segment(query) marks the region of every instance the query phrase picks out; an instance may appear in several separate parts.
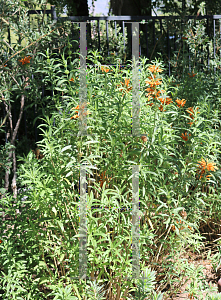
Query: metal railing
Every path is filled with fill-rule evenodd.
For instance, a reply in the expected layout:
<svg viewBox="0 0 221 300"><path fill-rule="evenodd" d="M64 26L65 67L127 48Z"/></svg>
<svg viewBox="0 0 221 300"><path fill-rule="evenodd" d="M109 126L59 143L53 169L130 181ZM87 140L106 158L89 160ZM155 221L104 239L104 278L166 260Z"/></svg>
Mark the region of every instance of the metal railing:
<svg viewBox="0 0 221 300"><path fill-rule="evenodd" d="M150 59L153 59L158 51L164 52L165 58L168 62L168 74L171 75L171 62L170 60L174 52L178 51L178 43L183 46L183 30L185 21L193 19L196 25L196 20L206 20L206 31L209 37L215 41L216 35L217 20L220 20L218 25L219 29L218 37L221 38L221 15L192 16L188 16L182 19L178 16L109 16L95 17L81 16L57 17L55 6L51 6L51 10L29 10L27 15L44 14L48 19L51 15L51 20L55 20L55 23L69 21L73 23L87 22L88 35L94 39L98 38L98 51L101 51L101 22L105 21L106 29L105 36L106 40L107 54L110 55L110 47L109 26L112 26L115 30L115 34L117 38L117 23L121 23L122 32L124 40L124 51L126 51L125 27L129 28L130 23L132 27L132 22L139 22L143 32L144 33L142 41L146 42L139 45L139 56L143 55ZM209 66L211 56L215 57L216 45L214 41L213 49L213 53L210 53L208 48L207 58ZM37 128L35 122L34 136L35 134L35 144L38 140ZM27 138L26 113L23 115L25 126L25 134ZM8 30L8 39L10 45L11 39L10 27ZM45 91L43 87L39 87L42 91L42 97L44 97ZM36 106L35 108L35 116L37 115ZM95 22L95 27L90 25ZM159 44L163 40L163 46ZM90 42L88 45L88 49L90 49ZM128 40L133 39L128 36ZM175 22L173 26L172 20ZM7 142L6 138L5 142Z"/></svg>
<svg viewBox="0 0 221 300"><path fill-rule="evenodd" d="M51 19L57 22L71 21L71 23L86 22L88 23L87 32L90 37L98 39L98 51L101 51L101 29L100 27L101 21L105 21L106 25L106 30L105 34L106 38L107 54L110 55L110 42L108 29L110 24L114 22L115 34L117 38L117 23L121 25L121 29L124 40L124 50L126 50L125 31L125 27L129 28L130 23L132 27L132 22L140 22L140 26L146 37L142 39L143 43L140 46L140 56L143 55L150 59L153 59L157 53L149 50L157 50L157 47L160 43L160 38L161 40L163 35L166 40L163 40L167 50L167 55L166 59L170 60L172 52L177 51L177 42L182 41L183 35L184 23L188 20L194 20L194 23L199 20L206 20L206 31L208 36L214 40L216 36L216 32L217 20L221 21L221 15L185 16L182 20L180 16L104 16L98 17L80 16L58 17L57 18L55 6L51 6L51 10L29 10L27 15L43 14L48 17L51 15ZM10 45L11 39L10 29L8 29L8 39ZM219 36L221 36L221 22L219 22ZM213 52L214 53L208 53L208 58L211 54L215 55L215 42ZM90 49L91 44L88 44L88 49ZM96 28L95 32L91 28ZM131 40L131 35L127 38ZM91 26L92 24L96 23L95 26ZM93 35L96 31L97 36ZM162 48L157 51L163 51ZM170 66L169 68L169 76L170 74ZM167 64L170 64L169 60Z"/></svg>

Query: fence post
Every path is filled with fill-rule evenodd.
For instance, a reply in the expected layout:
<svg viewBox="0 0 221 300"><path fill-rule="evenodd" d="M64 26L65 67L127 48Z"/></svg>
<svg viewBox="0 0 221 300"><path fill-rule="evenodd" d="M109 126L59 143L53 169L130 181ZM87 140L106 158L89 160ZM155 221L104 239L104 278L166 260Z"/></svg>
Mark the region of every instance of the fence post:
<svg viewBox="0 0 221 300"><path fill-rule="evenodd" d="M215 61L216 51L216 44L215 35L216 37L215 30L215 20L213 15L213 33L214 47L214 59ZM216 73L216 68L214 65L214 70Z"/></svg>
<svg viewBox="0 0 221 300"><path fill-rule="evenodd" d="M132 118L133 116L132 123L132 135L136 137L140 135L140 124L139 115L140 111L139 94L139 22L132 22L132 60L133 64L132 75ZM132 176L133 174L132 183L133 189L132 196L133 200L132 207L132 277L138 279L140 275L139 250L139 234L140 236L139 229L139 166L135 164L132 168Z"/></svg>
<svg viewBox="0 0 221 300"><path fill-rule="evenodd" d="M87 205L87 198L86 187L87 183L86 178L86 172L85 165L80 165L80 206L79 204L80 215L79 234L80 232L79 251L79 279L87 279L87 219L86 215ZM80 85L79 96L80 100L79 107L79 136L87 135L87 118L86 114L87 110L87 102L86 79L86 60L87 52L86 29L86 22L80 22ZM83 105L83 108L80 107Z"/></svg>
<svg viewBox="0 0 221 300"><path fill-rule="evenodd" d="M58 17L57 19L55 7L54 5L51 5L51 12L52 20L56 20L57 21Z"/></svg>

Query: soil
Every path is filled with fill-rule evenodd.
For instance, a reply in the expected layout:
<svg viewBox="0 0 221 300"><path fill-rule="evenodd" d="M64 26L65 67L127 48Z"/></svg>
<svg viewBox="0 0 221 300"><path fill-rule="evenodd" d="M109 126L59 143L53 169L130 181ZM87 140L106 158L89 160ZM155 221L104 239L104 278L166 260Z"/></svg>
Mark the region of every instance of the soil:
<svg viewBox="0 0 221 300"><path fill-rule="evenodd" d="M213 295L218 294L218 290L217 283L218 281L221 277L221 266L217 271L217 273L214 269L212 265L212 260L207 258L208 251L211 250L211 256L212 256L218 251L214 244L210 243L210 245L206 248L209 248L205 251L200 251L200 253L196 252L195 253L189 250L185 251L185 254L181 255L179 258L188 260L189 265L190 264L194 264L196 270L200 265L203 266L203 273L205 277L206 282L214 289ZM189 284L190 286L191 280L188 280L188 277L184 277L178 293L175 295L171 295L170 297L170 292L171 288L168 284L163 290L164 294L163 300L167 300L172 299L172 300L197 299L207 299L206 295L208 295L208 292L202 292L202 296L198 296L198 298L196 298L185 291L185 290ZM158 281L156 287L160 287L160 281ZM173 262L172 258L170 261Z"/></svg>

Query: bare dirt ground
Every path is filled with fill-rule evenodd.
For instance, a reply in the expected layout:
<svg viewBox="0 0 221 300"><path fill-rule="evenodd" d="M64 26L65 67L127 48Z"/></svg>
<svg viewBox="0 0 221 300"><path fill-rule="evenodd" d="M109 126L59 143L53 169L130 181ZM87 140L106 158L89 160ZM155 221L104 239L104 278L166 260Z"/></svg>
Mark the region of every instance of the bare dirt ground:
<svg viewBox="0 0 221 300"><path fill-rule="evenodd" d="M202 265L203 269L202 271L205 277L205 281L212 287L214 288L214 292L211 293L214 294L218 294L218 290L217 283L219 279L221 276L221 268L218 269L216 273L212 265L212 260L206 258L209 249L211 250L211 256L213 256L217 251L214 246L214 252L211 247L211 246L205 252L205 250L200 253L189 251L187 250L184 254L180 256L180 258L188 260L188 263L194 265L194 269L197 269L200 265L201 267ZM208 295L208 292L206 292L202 291L202 295L201 297L199 293L197 298L185 291L187 287L191 282L192 281L187 278L189 277L184 277L182 281L182 283L179 289L179 292L174 295L170 296L170 292L171 288L169 285L165 287L164 291L163 289L164 295L164 300L170 300L168 299L176 300L183 299L181 300L188 299L192 300L195 299L207 299L206 295ZM160 283L157 279L158 282L157 287L158 285L159 287ZM172 288L176 287L174 285ZM172 259L171 262L173 261Z"/></svg>

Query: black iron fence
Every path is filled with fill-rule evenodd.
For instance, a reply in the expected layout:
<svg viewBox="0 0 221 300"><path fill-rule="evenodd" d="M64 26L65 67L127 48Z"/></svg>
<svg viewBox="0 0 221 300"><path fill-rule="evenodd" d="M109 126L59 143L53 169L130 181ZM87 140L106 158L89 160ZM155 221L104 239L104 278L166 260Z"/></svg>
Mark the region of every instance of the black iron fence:
<svg viewBox="0 0 221 300"><path fill-rule="evenodd" d="M69 21L72 23L87 22L87 46L89 50L97 46L97 51L102 52L101 41L101 36L106 39L106 53L109 57L111 49L109 28L112 28L115 32L115 37L118 42L119 33L117 30L117 24L121 28L120 32L123 36L124 52L128 54L128 59L131 59L131 30L132 22L140 22L140 56L144 56L151 60L161 53L168 62L168 71L170 76L170 69L172 54L183 48L185 41L184 31L188 22L191 20L193 21L189 29L192 30L192 35L197 32L196 28L197 22L204 20L205 22L204 26L205 28L204 37L208 37L214 41L212 52L208 46L207 53L207 65L209 64L209 60L212 59L217 51L216 43L217 39L221 40L221 15L189 16L182 18L179 16L111 16L95 17L81 16L57 17L55 7L51 5L51 10L32 10L28 11L28 15L44 14L47 19L55 20L55 23ZM8 28L8 41L11 45L11 37L10 28ZM72 37L78 40L80 39L73 30ZM101 23L105 21L105 29L101 30ZM198 52L200 52L202 48L200 44L198 46ZM126 43L126 28L127 30L128 43ZM186 51L188 52L189 48L187 43ZM199 36L202 38L202 31ZM114 52L118 55L117 51Z"/></svg>
<svg viewBox="0 0 221 300"><path fill-rule="evenodd" d="M87 50L96 49L103 53L103 57L108 57L113 51L116 56L120 54L116 44L120 41L120 35L122 38L123 52L125 53L124 60L125 67L129 59L131 59L132 47L131 28L132 22L140 22L140 56L145 56L150 60L155 58L161 56L168 65L168 75L171 75L174 60L178 59L180 53L186 54L188 68L191 69L194 61L203 68L210 66L210 60L213 59L219 50L217 44L221 38L221 15L193 16L187 16L183 19L178 16L119 16L97 17L81 17L77 16L65 17L57 17L55 8L53 5L50 10L30 10L27 15L44 14L47 20L53 20L57 24L68 21L71 25L71 39L79 41L79 29L72 24L79 25L79 22L87 22ZM31 126L32 120L36 118L39 112L37 104L35 104L33 111L29 113L25 110L23 116L21 125L16 139L20 141L23 136L27 139L31 139L36 144L39 139L37 124L33 127ZM15 101L13 109L13 120L16 120L18 106ZM202 40L206 37L213 41L213 44L206 43L206 52ZM63 40L57 40L57 49L63 48ZM197 32L197 24L204 19L204 25L199 27L201 31ZM44 87L38 87L43 99L45 93ZM8 32L8 41L11 45L11 34L9 27ZM187 43L187 34L193 41L193 43ZM1 117L5 117L6 113L3 107ZM6 144L7 141L6 133L3 139ZM197 41L198 36L202 39ZM195 46L195 53L192 51ZM115 43L112 42L115 37ZM53 90L50 94L53 95ZM187 25L189 21L189 28Z"/></svg>

